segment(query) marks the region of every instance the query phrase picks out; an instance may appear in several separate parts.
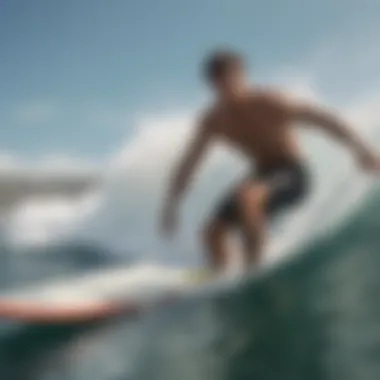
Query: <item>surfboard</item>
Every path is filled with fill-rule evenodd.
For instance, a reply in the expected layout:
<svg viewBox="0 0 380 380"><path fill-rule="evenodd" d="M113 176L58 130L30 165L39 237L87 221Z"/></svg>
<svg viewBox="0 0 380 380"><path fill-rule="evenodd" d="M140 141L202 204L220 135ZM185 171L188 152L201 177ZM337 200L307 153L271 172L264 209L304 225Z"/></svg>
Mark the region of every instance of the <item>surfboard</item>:
<svg viewBox="0 0 380 380"><path fill-rule="evenodd" d="M179 299L193 291L213 282L213 278L210 272L200 269L173 268L169 267L148 265L142 265L134 267L121 267L85 274L79 277L72 277L40 284L31 285L25 288L10 291L0 294L0 319L5 319L29 323L78 323L107 318L121 314L135 315L155 306L169 303Z"/></svg>

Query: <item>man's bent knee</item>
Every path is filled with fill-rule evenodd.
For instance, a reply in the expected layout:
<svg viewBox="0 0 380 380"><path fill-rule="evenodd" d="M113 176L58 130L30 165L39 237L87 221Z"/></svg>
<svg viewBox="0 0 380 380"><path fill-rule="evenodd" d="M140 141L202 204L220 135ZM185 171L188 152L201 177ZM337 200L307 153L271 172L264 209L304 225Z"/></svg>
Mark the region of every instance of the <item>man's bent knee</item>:
<svg viewBox="0 0 380 380"><path fill-rule="evenodd" d="M252 212L253 211L261 211L267 199L267 193L268 195L267 189L264 185L258 184L254 185L248 186L250 185L242 186L237 192L237 200L239 205L242 210L248 209Z"/></svg>
<svg viewBox="0 0 380 380"><path fill-rule="evenodd" d="M212 244L216 241L220 239L225 235L226 231L226 229L223 223L217 220L213 220L212 222L208 223L205 227L203 231L203 240L207 245L211 245Z"/></svg>

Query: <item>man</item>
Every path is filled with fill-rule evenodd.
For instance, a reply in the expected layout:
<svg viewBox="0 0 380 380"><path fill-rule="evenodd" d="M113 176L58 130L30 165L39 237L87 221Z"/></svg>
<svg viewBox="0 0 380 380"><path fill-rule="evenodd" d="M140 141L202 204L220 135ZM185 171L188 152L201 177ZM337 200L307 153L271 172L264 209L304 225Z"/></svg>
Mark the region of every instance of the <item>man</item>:
<svg viewBox="0 0 380 380"><path fill-rule="evenodd" d="M296 140L293 127L296 122L305 125L313 125L322 129L343 143L352 151L362 168L372 170L380 170L380 161L377 155L337 116L323 109L312 105L297 103L276 92L266 89L248 87L242 58L233 52L221 51L213 54L206 60L204 68L206 78L216 95L216 101L203 115L196 132L176 170L170 185L162 219L164 233L168 234L173 233L176 226L179 202L196 167L211 142L218 140L222 140L243 153L251 163L255 161L256 170L249 173L222 201L204 231L204 241L207 249L209 262L214 270L222 270L225 266L227 255L226 237L232 228L240 228L246 243L245 257L247 265L258 263L265 241L268 218L286 207L298 204L307 195L309 182L307 166L304 162Z"/></svg>

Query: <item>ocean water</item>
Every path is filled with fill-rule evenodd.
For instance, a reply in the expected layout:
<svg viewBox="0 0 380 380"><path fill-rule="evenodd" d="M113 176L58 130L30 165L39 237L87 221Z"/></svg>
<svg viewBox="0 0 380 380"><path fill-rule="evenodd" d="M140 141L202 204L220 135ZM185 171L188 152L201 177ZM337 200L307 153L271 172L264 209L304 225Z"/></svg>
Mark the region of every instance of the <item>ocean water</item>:
<svg viewBox="0 0 380 380"><path fill-rule="evenodd" d="M18 324L2 321L0 325L0 367L1 379L18 380L83 379L104 380L108 379L197 380L223 379L304 380L367 380L380 378L380 278L379 274L380 260L380 188L372 188L354 211L320 236L310 239L286 260L257 277L248 280L242 286L219 295L189 300L167 308L157 310L139 319L121 317L100 323L59 326L38 326ZM3 248L1 255L1 282L3 287L38 280L42 281L59 274L78 273L97 266L115 265L99 248L80 246L67 246L48 252L39 251L17 256ZM319 224L333 216L327 204L325 210L320 210Z"/></svg>
<svg viewBox="0 0 380 380"><path fill-rule="evenodd" d="M295 380L302 379L363 380L380 378L380 303L377 297L380 287L378 272L380 244L380 189L366 182L353 172L347 157L335 154L335 148L316 144L314 139L308 146L315 177L315 193L307 206L287 217L286 223L276 223L271 235L275 244L268 257L268 267L259 275L249 279L241 287L216 295L185 300L173 306L155 310L137 319L123 317L92 324L39 326L0 321L0 379L13 380L131 380L213 380L231 379ZM32 202L17 209L0 239L0 291L12 287L24 287L36 282L43 283L54 278L82 273L89 270L144 260L177 261L184 265L199 264L200 250L196 243L199 224L217 197L215 189L222 193L237 173L235 160L227 165L224 161L207 171L185 206L187 218L184 222L183 246L175 245L169 249L156 238L155 220L168 160L151 160L151 151L157 146L165 154L170 150L157 144L156 136L163 138L161 128L154 135L143 131L137 137L137 143L117 156L99 194L81 204L73 202L43 203ZM168 127L166 139L172 136L172 129ZM137 170L141 162L145 163L144 170ZM310 154L322 150L324 154Z"/></svg>

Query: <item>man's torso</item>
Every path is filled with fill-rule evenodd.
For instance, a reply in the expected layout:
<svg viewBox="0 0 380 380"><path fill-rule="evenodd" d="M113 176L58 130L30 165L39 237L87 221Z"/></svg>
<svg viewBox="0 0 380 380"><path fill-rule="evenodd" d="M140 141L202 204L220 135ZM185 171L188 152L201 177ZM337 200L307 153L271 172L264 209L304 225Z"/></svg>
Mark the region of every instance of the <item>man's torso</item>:
<svg viewBox="0 0 380 380"><path fill-rule="evenodd" d="M273 166L285 161L290 161L299 160L300 154L296 139L293 131L291 127L291 121L285 105L278 98L269 93L261 91L252 92L247 96L234 102L217 105L212 112L209 124L212 129L215 138L222 140L242 153L250 160L256 160L257 166L262 167Z"/></svg>

